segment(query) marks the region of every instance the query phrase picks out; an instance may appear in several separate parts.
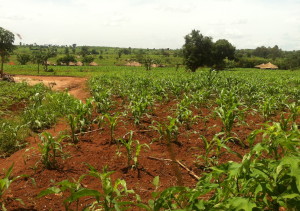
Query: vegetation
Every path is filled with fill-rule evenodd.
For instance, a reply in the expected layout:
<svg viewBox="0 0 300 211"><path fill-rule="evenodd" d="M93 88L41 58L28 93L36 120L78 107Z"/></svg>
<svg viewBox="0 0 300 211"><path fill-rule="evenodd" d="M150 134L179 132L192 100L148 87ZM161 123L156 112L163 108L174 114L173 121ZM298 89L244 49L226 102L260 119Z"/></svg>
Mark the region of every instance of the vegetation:
<svg viewBox="0 0 300 211"><path fill-rule="evenodd" d="M6 60L8 57L12 52L15 48L15 46L13 45L15 38L13 33L1 27L0 28L0 51L1 63L0 74L0 78L4 77L3 76L3 65Z"/></svg>
<svg viewBox="0 0 300 211"><path fill-rule="evenodd" d="M68 75L89 77L88 86L91 96L83 102L71 96L66 92L55 92L41 85L31 87L24 83L17 84L0 81L0 156L5 157L26 146L26 138L29 134L36 138L38 154L37 159L44 166L34 173L63 173L64 179L56 178L50 185L38 187L39 199L52 194L63 199L61 203L65 210L174 210L299 210L300 192L300 178L299 174L300 158L299 150L300 140L299 122L300 112L300 71L240 69L235 67L242 66L255 66L257 62L274 61L283 65L289 60L292 68L298 67L297 52L284 52L277 46L270 48L262 47L252 50L236 50L234 46L224 39L213 42L211 37L204 36L194 29L185 39L183 49L174 50L166 49L142 49L81 46L38 46L34 45L20 46L11 57L12 62L19 60L20 65L5 65L7 72L33 74L38 70L38 74L49 75ZM78 155L87 157L96 167L86 164L90 170L85 174L73 164L74 169L65 169L61 160L64 156L64 147L69 147L72 153L69 159ZM7 193L11 183L19 177L12 177L12 167L0 178L0 204L2 209L9 205ZM143 171L153 179L153 189L147 187L147 193L139 197L136 183L130 183L129 190L125 178L130 182L135 179L130 173L136 174L139 180ZM156 166L144 159L154 159L171 164L171 169L166 176L159 171L148 172L147 165ZM53 126L59 120L67 126L66 135L54 135L43 131ZM182 167L197 181L187 186L182 183L181 172L177 165ZM178 186L162 186L157 175L161 177L176 178ZM87 154L83 146L108 150L107 154L97 151L97 156ZM182 149L186 150L184 156L189 157L188 167L183 165ZM122 66L129 62L138 62L145 67ZM152 153L157 151L168 158L153 158ZM69 66L70 62L82 61L85 66ZM102 66L90 67L85 65L93 60ZM113 163L112 171L105 167L104 161ZM119 158L120 152L125 152L126 160ZM192 74L180 66L183 62ZM39 72L39 65L44 65L44 72ZM66 66L59 65L48 67L53 62ZM28 54L33 59L28 63L28 58ZM68 175L75 175L72 181ZM31 158L36 161L34 152Z"/></svg>

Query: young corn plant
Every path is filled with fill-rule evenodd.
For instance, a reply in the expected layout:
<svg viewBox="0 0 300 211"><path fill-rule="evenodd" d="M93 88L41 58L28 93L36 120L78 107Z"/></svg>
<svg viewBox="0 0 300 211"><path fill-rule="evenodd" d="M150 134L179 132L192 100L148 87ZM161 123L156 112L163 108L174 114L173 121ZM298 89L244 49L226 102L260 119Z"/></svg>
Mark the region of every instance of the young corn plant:
<svg viewBox="0 0 300 211"><path fill-rule="evenodd" d="M76 144L80 141L79 140L77 134L80 130L80 120L79 116L78 116L74 114L71 114L67 116L68 123L70 127L71 131L71 138L73 143Z"/></svg>
<svg viewBox="0 0 300 211"><path fill-rule="evenodd" d="M193 102L191 98L189 96L185 95L184 99L177 105L176 114L178 120L181 124L185 124L187 130L189 130L191 129L191 125L195 122L198 117L197 115L193 115L193 113L191 109L190 111L190 107Z"/></svg>
<svg viewBox="0 0 300 211"><path fill-rule="evenodd" d="M86 103L82 103L80 100L79 103L77 103L75 110L75 115L77 115L79 119L78 125L81 132L84 131L88 130L92 122L93 103L95 101L91 98L90 98L86 100Z"/></svg>
<svg viewBox="0 0 300 211"><path fill-rule="evenodd" d="M54 137L48 132L43 132L40 136L40 138L42 142L43 143L39 144L39 150L41 153L41 162L47 170L48 169L55 169L58 167L57 158L58 157L60 156L61 157L63 152L61 142L68 136L63 135L57 136L59 137Z"/></svg>
<svg viewBox="0 0 300 211"><path fill-rule="evenodd" d="M118 179L113 182L110 177L114 172L110 171L107 171L107 167L104 167L102 172L100 173L93 167L89 165L90 173L80 176L79 181L72 182L65 180L55 184L54 186L40 192L38 195L39 198L50 194L54 194L65 193L69 195L64 200L65 211L71 211L70 206L74 203L76 203L76 211L78 211L80 202L83 203L85 198L88 197L95 200L95 201L91 203L84 206L83 210L104 210L108 211L117 210L124 210L130 208L133 202L126 201L123 199L130 194L134 194L134 190L128 190L125 180ZM99 179L101 186L101 190L96 190L83 187L82 182L85 177L93 177Z"/></svg>
<svg viewBox="0 0 300 211"><path fill-rule="evenodd" d="M296 120L300 114L300 108L299 104L297 107L297 104L294 102L290 104L286 104L286 106L289 110L290 112L291 120L294 122L296 122Z"/></svg>
<svg viewBox="0 0 300 211"><path fill-rule="evenodd" d="M220 94L220 96L216 101L218 105L218 106L215 111L221 120L223 124L223 130L225 133L226 137L230 137L231 136L231 132L233 128L236 119L238 119L240 115L241 111L239 110L239 106L242 104L238 102L238 101L236 96L235 96L233 92L228 92L223 89Z"/></svg>
<svg viewBox="0 0 300 211"><path fill-rule="evenodd" d="M129 138L127 139L120 139L119 142L125 147L127 154L127 167L129 168L138 169L139 165L138 160L138 158L142 149L142 148L146 148L150 149L149 145L145 144L139 144L141 143L137 140L133 140L133 131L130 131Z"/></svg>
<svg viewBox="0 0 300 211"><path fill-rule="evenodd" d="M107 113L112 108L113 104L111 98L111 90L107 89L109 90L104 89L106 90L103 90L96 92L93 93L93 98L94 98L98 114L99 113Z"/></svg>
<svg viewBox="0 0 300 211"><path fill-rule="evenodd" d="M274 98L272 97L268 97L270 98L265 98L263 102L260 103L259 107L261 111L262 115L264 119L264 121L266 121L271 117L269 116L273 115L276 108L276 102Z"/></svg>
<svg viewBox="0 0 300 211"><path fill-rule="evenodd" d="M169 116L168 118L168 122L166 123L161 123L157 121L153 121L153 123L156 125L151 124L153 125L151 127L160 134L160 139L166 141L166 143L170 143L172 142L179 143L178 140L179 129L178 128L178 120L177 118L173 118Z"/></svg>
<svg viewBox="0 0 300 211"><path fill-rule="evenodd" d="M223 138L219 137L223 135L223 133L217 133L219 134L215 134L214 137L210 140L209 140L204 136L202 135L200 136L203 141L204 145L205 153L204 155L198 155L197 158L197 163L200 158L204 161L202 166L206 169L215 166L219 164L219 159L224 153L229 152L235 154L239 157L241 158L241 156L239 153L235 152L234 152L225 144L229 141L230 137L225 139L221 139ZM227 151L222 151L222 149L224 149Z"/></svg>
<svg viewBox="0 0 300 211"><path fill-rule="evenodd" d="M130 103L129 107L132 113L133 119L134 117L134 122L136 125L140 123L140 120L144 114L148 113L147 112L152 110L153 102L153 97L149 95L145 95L140 97L138 97L134 95L134 96L131 97L132 99Z"/></svg>
<svg viewBox="0 0 300 211"><path fill-rule="evenodd" d="M4 177L2 178L0 178L0 209L4 211L8 211L7 210L5 206L6 202L7 202L5 198L4 199L4 194L6 193L12 183L17 180L21 178L28 178L28 175L21 175L14 177L12 175L13 168L14 166L14 162L8 169L7 171L4 171ZM24 205L23 201L21 199L17 198L9 198L15 201L17 201ZM32 178L33 182L35 181Z"/></svg>
<svg viewBox="0 0 300 211"><path fill-rule="evenodd" d="M108 113L103 116L106 118L106 119L109 125L110 129L110 144L112 144L113 143L115 139L114 136L114 132L117 125L119 121L118 121L120 117L120 114L118 113L113 114L115 115L111 114Z"/></svg>
<svg viewBox="0 0 300 211"><path fill-rule="evenodd" d="M278 160L284 156L290 154L294 155L299 154L300 138L300 132L296 124L292 124L291 130L283 130L286 128L282 128L281 124L277 122L275 122L271 125L267 124L266 123L265 128L256 130L252 132L248 138L248 140L251 146L253 146L253 144L258 134L262 134L262 140L260 144L256 145L258 147L263 147L268 154L272 156L275 160Z"/></svg>

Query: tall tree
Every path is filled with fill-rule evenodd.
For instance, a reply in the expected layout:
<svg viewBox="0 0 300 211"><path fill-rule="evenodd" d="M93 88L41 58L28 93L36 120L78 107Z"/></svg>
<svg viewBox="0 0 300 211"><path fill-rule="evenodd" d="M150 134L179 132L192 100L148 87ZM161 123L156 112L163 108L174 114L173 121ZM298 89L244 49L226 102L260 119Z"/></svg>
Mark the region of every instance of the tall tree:
<svg viewBox="0 0 300 211"><path fill-rule="evenodd" d="M189 69L193 72L195 72L199 67L207 65L211 65L212 51L213 45L212 38L210 37L204 36L197 30L191 30L193 31L189 34L185 36L185 43L183 46L183 53L184 63L187 67Z"/></svg>
<svg viewBox="0 0 300 211"><path fill-rule="evenodd" d="M213 52L213 63L216 67L218 69L222 69L224 66L225 65L224 60L226 58L233 61L235 53L235 48L230 42L225 39L220 39L214 43Z"/></svg>
<svg viewBox="0 0 300 211"><path fill-rule="evenodd" d="M12 53L15 48L15 46L13 45L15 38L13 33L1 27L0 28L0 51L1 63L0 76L2 79L3 75L3 65L6 58L7 57Z"/></svg>

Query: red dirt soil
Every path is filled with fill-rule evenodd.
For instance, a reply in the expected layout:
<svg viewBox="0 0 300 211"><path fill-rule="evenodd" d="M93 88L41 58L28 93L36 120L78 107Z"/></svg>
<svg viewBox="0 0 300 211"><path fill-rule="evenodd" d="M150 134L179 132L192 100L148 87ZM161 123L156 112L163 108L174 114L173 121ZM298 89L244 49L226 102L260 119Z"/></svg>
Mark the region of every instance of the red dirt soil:
<svg viewBox="0 0 300 211"><path fill-rule="evenodd" d="M72 77L50 76L37 76L19 75L15 75L14 77L13 75L15 82L20 82L24 81L30 85L34 85L39 83L43 83L45 85L49 87L53 90L60 91L68 90L69 93L75 97L83 101L90 96L89 92L86 86L86 82L87 80L86 78Z"/></svg>
<svg viewBox="0 0 300 211"><path fill-rule="evenodd" d="M127 159L125 149L114 144L110 145L110 131L108 125L104 124L103 129L97 131L98 126L92 125L91 130L97 130L80 136L80 142L76 145L71 145L66 140L64 143L64 152L70 156L66 159L59 158L59 168L56 170L45 170L39 162L40 155L37 149L40 141L36 134L28 138L28 146L5 159L0 159L1 168L8 168L14 162L13 176L25 174L28 175L35 180L36 185L33 185L30 179L21 179L14 182L11 186L6 194L8 210L64 210L63 203L63 199L68 195L51 195L40 198L36 198L38 193L52 185L51 181L58 182L67 179L72 180L77 180L79 176L88 172L87 163L93 166L100 172L104 166L108 166L108 169L116 172L112 176L113 180L120 178L126 180L128 188L132 189L141 196L145 203L151 198L151 194L154 190L152 183L154 176L160 176L160 190L176 185L180 182L172 167L172 162L149 159L151 157L170 159L170 154L166 144L159 140L159 134L149 127L152 120L161 121L166 121L167 116L174 116L174 109L176 109L176 99L169 102L165 102L155 105L153 113L151 113L151 119L144 117L139 125L134 125L133 119L130 119L130 113L125 117L121 117L115 132L115 138L121 138L130 131L134 131L134 139L147 144L150 146L150 150L142 150L139 158L140 170L127 169ZM217 118L212 117L212 108L201 107L200 109L195 109L194 113L200 116L197 123L193 124L191 130L186 130L184 126L180 127L180 133L178 139L181 144L172 144L176 158L180 161L188 168L200 176L204 173L203 169L199 168L195 165L196 157L204 154L204 144L199 135L204 135L207 139L211 140L214 134L221 132L221 121ZM245 140L251 131L260 128L264 121L260 115L253 115L249 113L245 115L245 120L248 124L243 124L235 126L233 131L241 140ZM51 77L44 80L39 77L29 77L32 79L43 80L45 84L54 80L55 83L66 78L73 82L78 82L78 89L74 95L80 99L84 100L89 95L85 83L86 79L73 78L69 77ZM183 185L191 187L195 186L197 181L184 168L178 167L183 180ZM68 126L63 119L52 128L46 131L56 135L61 131L69 130ZM96 179L89 177L82 182L86 187L94 189L101 190L101 186ZM229 142L228 145L234 151L244 154L250 150L237 144ZM234 155L225 152L219 160L220 163L226 162L230 160L239 161L240 159ZM86 205L94 201L86 198L79 201L79 206L81 209ZM115 106L114 112L124 110L124 106L119 103ZM22 199L25 204L24 206L10 199L14 197ZM275 115L274 120L280 117ZM123 154L117 155L118 151ZM117 103L121 100L116 99Z"/></svg>

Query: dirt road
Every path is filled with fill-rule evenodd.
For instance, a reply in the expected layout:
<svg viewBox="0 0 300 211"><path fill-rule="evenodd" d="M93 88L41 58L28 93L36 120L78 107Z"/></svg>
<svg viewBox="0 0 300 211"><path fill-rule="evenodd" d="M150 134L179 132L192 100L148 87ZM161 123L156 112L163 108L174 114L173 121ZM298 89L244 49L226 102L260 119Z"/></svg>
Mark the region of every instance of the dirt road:
<svg viewBox="0 0 300 211"><path fill-rule="evenodd" d="M17 82L22 82L22 81L26 82L30 85L34 85L40 83L42 83L47 86L54 90L61 91L68 90L69 93L75 97L83 101L90 96L86 83L87 82L87 78L72 77L49 76L37 76L19 75L15 75L13 79Z"/></svg>

